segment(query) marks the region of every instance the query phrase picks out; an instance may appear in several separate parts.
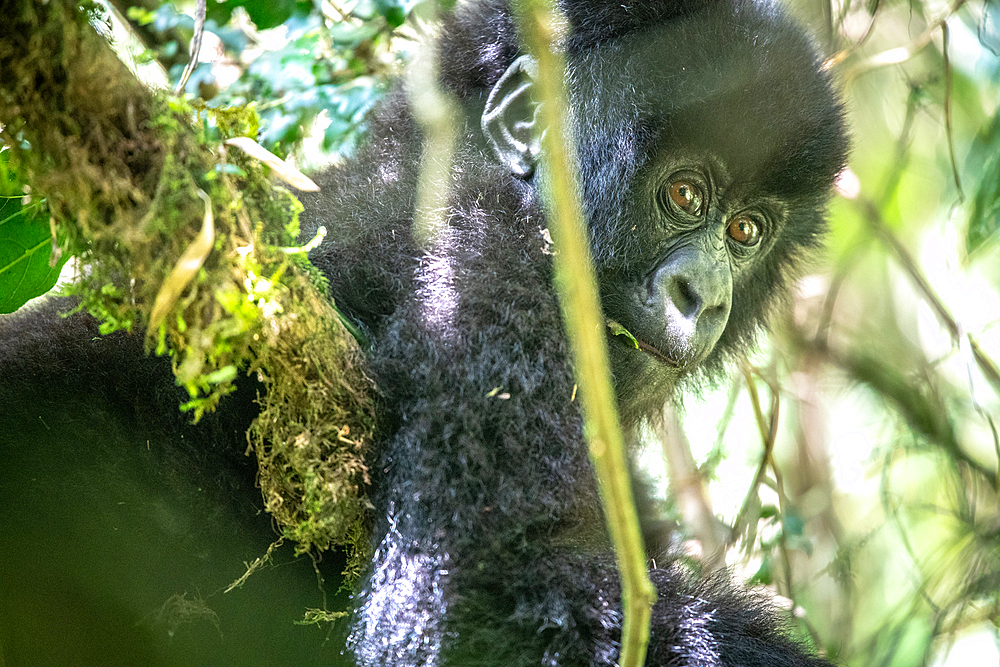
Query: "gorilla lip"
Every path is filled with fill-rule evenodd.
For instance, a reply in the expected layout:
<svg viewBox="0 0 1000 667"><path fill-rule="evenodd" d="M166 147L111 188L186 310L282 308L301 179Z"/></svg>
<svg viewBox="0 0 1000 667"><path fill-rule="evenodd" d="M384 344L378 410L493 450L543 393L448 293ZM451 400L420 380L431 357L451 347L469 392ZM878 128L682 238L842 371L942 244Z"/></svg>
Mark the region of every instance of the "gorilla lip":
<svg viewBox="0 0 1000 667"><path fill-rule="evenodd" d="M679 364L657 348L639 338L635 338L635 340L639 350L653 357L663 363L679 369L681 364Z"/></svg>

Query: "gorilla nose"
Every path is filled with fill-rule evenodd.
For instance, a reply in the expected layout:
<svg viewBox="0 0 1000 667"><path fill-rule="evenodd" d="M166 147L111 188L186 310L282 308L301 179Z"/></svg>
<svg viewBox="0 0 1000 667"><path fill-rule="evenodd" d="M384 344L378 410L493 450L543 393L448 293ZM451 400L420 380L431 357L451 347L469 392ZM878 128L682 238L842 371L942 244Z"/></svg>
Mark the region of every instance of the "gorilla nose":
<svg viewBox="0 0 1000 667"><path fill-rule="evenodd" d="M700 361L714 348L728 321L732 299L732 277L728 263L695 248L688 248L674 254L655 271L648 285L648 307L662 313L664 341L671 357L683 365Z"/></svg>
<svg viewBox="0 0 1000 667"><path fill-rule="evenodd" d="M664 294L681 316L693 322L697 322L698 326L711 328L720 319L723 324L728 315L730 304L729 294L722 280L718 280L718 271L709 276L699 275L667 274Z"/></svg>

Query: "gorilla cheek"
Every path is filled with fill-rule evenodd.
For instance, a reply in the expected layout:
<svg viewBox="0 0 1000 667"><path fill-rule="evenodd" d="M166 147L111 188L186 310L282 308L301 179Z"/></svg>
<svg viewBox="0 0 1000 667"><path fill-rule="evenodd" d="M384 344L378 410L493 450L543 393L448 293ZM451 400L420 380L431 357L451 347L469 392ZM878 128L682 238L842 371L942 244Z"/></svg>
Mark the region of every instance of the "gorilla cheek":
<svg viewBox="0 0 1000 667"><path fill-rule="evenodd" d="M642 286L641 301L642 317L636 335L665 356L681 368L699 363L711 352L726 326L731 309L733 284L731 271L725 251L714 251L699 244L690 243L675 250L647 276Z"/></svg>

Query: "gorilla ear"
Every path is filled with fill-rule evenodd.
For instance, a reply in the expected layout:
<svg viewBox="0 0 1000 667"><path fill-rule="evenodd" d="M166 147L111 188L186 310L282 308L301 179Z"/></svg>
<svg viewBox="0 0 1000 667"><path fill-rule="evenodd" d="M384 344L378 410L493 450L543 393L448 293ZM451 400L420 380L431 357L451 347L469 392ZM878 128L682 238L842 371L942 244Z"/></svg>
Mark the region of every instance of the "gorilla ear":
<svg viewBox="0 0 1000 667"><path fill-rule="evenodd" d="M540 152L539 139L535 130L537 104L530 98L537 72L537 63L531 56L520 56L508 68L490 92L481 119L481 127L497 158L517 177L527 179L533 175L536 161Z"/></svg>

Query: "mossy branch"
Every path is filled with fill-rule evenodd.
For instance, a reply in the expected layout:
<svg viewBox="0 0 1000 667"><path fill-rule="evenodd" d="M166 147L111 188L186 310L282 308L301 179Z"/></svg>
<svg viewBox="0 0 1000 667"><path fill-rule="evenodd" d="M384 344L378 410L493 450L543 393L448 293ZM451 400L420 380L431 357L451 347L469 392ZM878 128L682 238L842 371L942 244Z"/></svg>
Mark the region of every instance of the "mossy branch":
<svg viewBox="0 0 1000 667"><path fill-rule="evenodd" d="M197 110L181 99L149 90L137 80L92 26L100 10L73 0L9 0L0 13L0 138L11 150L34 195L46 196L63 251L78 257L87 268L75 289L83 306L102 321L102 332L122 328L145 332L148 348L169 356L177 379L191 393L188 407L196 417L230 392L239 371L253 371L266 387L259 415L248 437L260 463L260 483L267 507L302 550L346 543L364 546L367 511L365 458L373 425L370 382L365 378L356 342L344 329L303 254L286 252L297 240L299 203L286 189L273 186L262 163L224 145L225 139L256 136L257 119L249 109Z"/></svg>
<svg viewBox="0 0 1000 667"><path fill-rule="evenodd" d="M547 158L545 166L546 199L551 233L557 250L554 256L555 279L564 320L570 342L592 463L599 481L607 524L613 541L621 575L624 618L619 666L638 667L644 663L649 636L649 623L656 592L648 576L637 512L634 503L624 444L610 378L605 329L579 196L576 162L566 121L569 111L564 82L564 60L557 46L560 19L548 0L523 0L516 5L529 49L538 61L539 112L543 121L542 149Z"/></svg>

